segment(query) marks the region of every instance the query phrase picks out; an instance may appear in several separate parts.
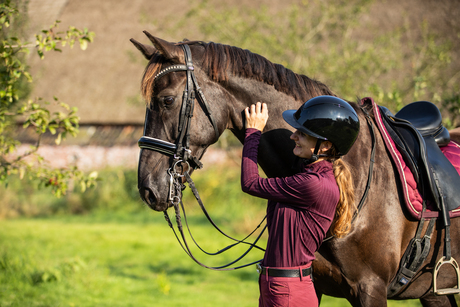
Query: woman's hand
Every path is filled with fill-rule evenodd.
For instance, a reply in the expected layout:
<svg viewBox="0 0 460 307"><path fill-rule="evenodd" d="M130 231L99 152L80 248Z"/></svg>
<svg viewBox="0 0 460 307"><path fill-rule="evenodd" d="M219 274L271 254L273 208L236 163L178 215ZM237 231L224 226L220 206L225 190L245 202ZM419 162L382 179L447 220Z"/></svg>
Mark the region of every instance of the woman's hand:
<svg viewBox="0 0 460 307"><path fill-rule="evenodd" d="M266 103L257 102L257 103L250 106L245 109L246 123L246 128L254 128L263 131L268 119L268 107Z"/></svg>

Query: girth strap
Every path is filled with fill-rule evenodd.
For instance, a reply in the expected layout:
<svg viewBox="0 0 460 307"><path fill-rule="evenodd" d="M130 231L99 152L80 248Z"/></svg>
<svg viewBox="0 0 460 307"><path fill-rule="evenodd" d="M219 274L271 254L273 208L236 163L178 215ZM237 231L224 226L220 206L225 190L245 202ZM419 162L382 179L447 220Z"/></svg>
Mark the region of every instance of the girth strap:
<svg viewBox="0 0 460 307"><path fill-rule="evenodd" d="M436 218L431 218L424 236L421 236L425 220L421 219L418 226L415 237L411 239L411 240L400 262L400 266L396 275L392 281L388 286L387 291L387 298L392 298L403 290L412 280L426 259L431 247L431 237L435 226Z"/></svg>

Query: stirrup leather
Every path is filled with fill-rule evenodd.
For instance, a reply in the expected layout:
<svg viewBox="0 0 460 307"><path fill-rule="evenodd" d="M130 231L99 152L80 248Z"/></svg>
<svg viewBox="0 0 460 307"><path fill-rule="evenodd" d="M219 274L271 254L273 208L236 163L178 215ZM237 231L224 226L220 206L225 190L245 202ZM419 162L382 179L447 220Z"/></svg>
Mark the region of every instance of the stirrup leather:
<svg viewBox="0 0 460 307"><path fill-rule="evenodd" d="M436 264L433 271L433 291L435 295L444 295L459 294L460 292L460 275L459 266L456 260L452 257L448 260L447 261L445 256L443 256ZM445 265L443 264L448 264L452 265L456 272L457 276L457 286L453 288L437 289L437 276L442 265Z"/></svg>

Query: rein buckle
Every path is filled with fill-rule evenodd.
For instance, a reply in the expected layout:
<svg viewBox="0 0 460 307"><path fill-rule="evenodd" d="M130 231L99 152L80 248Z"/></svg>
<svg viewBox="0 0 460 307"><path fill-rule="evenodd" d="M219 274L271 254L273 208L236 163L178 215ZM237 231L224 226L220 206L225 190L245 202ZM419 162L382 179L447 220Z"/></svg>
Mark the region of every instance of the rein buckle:
<svg viewBox="0 0 460 307"><path fill-rule="evenodd" d="M259 261L256 265L256 269L259 275L261 274L263 269L260 262Z"/></svg>

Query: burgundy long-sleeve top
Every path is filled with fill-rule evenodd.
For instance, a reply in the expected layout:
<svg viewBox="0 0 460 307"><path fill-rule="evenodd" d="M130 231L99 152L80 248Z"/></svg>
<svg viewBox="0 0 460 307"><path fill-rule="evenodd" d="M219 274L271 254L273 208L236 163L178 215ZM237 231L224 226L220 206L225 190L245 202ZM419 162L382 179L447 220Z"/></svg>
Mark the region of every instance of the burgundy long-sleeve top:
<svg viewBox="0 0 460 307"><path fill-rule="evenodd" d="M261 132L256 129L247 129L243 150L241 183L243 191L251 195L263 198L268 200L267 209L268 243L262 265L269 267L294 267L308 264L315 259L314 253L319 247L325 237L334 217L336 206L339 200L339 190L333 172L331 162L324 160L304 166L302 171L290 177L278 178L263 178L259 176L257 164L257 154Z"/></svg>

